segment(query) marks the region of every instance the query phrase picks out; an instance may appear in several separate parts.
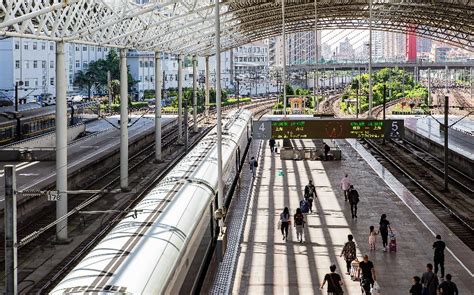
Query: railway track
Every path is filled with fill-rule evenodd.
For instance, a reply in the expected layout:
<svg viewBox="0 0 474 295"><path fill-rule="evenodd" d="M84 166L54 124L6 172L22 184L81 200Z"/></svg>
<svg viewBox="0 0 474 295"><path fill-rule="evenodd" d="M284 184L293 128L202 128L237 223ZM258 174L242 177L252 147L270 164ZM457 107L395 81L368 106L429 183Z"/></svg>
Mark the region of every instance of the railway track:
<svg viewBox="0 0 474 295"><path fill-rule="evenodd" d="M86 225L98 220L98 218L102 218L101 223L110 223L104 219L111 220L127 211L126 207L129 206L130 200L116 200L113 195L107 192L112 188L118 185L120 179L119 164L108 172L97 179L89 185L88 189L92 189L97 188L100 192L92 195L88 194L79 194L69 199L69 226L80 230ZM41 249L47 245L51 245L51 241L54 237L55 233L55 210L54 203L51 207L30 219L28 223L24 224L18 229L19 251L19 257L28 257L28 254ZM159 179L168 171L181 156L175 158L175 161L169 162L161 173L156 172L156 166L150 167L154 154L154 144L151 144L130 158L129 163L130 187L134 187L143 191L150 189L145 185L140 185L141 182L152 179L149 185L153 185ZM167 147L171 147L177 138L176 129L176 122L171 122L163 126L163 151ZM271 102L267 101L263 101L255 104L242 106L243 108L254 109L256 114L267 110ZM215 124L211 124L206 127L204 131L195 136L194 142L198 142ZM84 208L88 211L107 212L104 214L83 214ZM3 242L0 247L1 253L0 260L4 260ZM82 253L82 250L76 249L71 254L75 254ZM223 107L223 112L230 110L232 106L227 107ZM206 119L201 115L197 121L201 122ZM210 114L216 113L213 109ZM3 241L3 232L0 237ZM21 282L22 278L21 276L18 281ZM19 267L21 269L21 261Z"/></svg>
<svg viewBox="0 0 474 295"><path fill-rule="evenodd" d="M443 191L443 178L436 174L434 165L437 165L427 161L420 163L420 158L414 156L405 149L401 149L398 145L400 143L389 143L384 146L376 141L367 139L362 141L366 147L375 157L380 162L393 174L437 217L457 236L472 250L474 250L474 230L472 217L474 214L472 209L474 201L471 193L464 193L459 190L466 188L458 188L458 184L452 184L449 192Z"/></svg>
<svg viewBox="0 0 474 295"><path fill-rule="evenodd" d="M383 103L382 105L378 105L374 107L373 106L372 113L373 117L375 118L379 118L383 112ZM397 100L393 100L386 102L386 109L387 109L392 106L396 105L397 103L401 102L402 99L395 99Z"/></svg>

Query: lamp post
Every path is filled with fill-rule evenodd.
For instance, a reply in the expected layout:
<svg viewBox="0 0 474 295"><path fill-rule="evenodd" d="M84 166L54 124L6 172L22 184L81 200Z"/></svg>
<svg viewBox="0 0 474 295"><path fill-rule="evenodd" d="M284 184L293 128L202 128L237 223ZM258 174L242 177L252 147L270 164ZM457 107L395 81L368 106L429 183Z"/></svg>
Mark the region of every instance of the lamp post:
<svg viewBox="0 0 474 295"><path fill-rule="evenodd" d="M236 90L237 106L239 110L240 108L240 83L241 79L237 77L235 77L236 86Z"/></svg>

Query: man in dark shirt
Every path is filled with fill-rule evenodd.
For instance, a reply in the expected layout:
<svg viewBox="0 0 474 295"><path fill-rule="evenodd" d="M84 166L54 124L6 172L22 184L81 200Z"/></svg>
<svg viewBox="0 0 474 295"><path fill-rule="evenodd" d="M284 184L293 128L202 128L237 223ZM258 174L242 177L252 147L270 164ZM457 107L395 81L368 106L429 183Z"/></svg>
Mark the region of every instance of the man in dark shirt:
<svg viewBox="0 0 474 295"><path fill-rule="evenodd" d="M437 234L436 239L437 240L433 243L434 255L434 273L437 274L438 272L438 265L439 265L441 272L441 278L445 277L444 276L445 271L444 266L444 251L446 247L446 246L445 242L441 240L441 236Z"/></svg>
<svg viewBox="0 0 474 295"><path fill-rule="evenodd" d="M368 255L365 255L363 261L359 263L358 273L357 277L359 277L362 290L362 291L366 292L363 294L369 295L371 294L370 290L373 285L376 278L375 273L375 269L373 263L369 260Z"/></svg>
<svg viewBox="0 0 474 295"><path fill-rule="evenodd" d="M339 274L335 273L336 267L336 265L331 265L330 268L330 273L326 274L320 288L323 289L326 282L328 283L328 287L327 292L329 294L342 294L342 289L341 285L343 285L343 283Z"/></svg>
<svg viewBox="0 0 474 295"><path fill-rule="evenodd" d="M328 144L326 143L324 143L324 152L326 162L328 159L328 154L330 150L330 148Z"/></svg>
<svg viewBox="0 0 474 295"><path fill-rule="evenodd" d="M352 218L357 218L357 205L359 201L359 195L356 189L354 189L353 185L350 185L348 196L349 202L351 206L351 210Z"/></svg>
<svg viewBox="0 0 474 295"><path fill-rule="evenodd" d="M438 291L439 289L440 294L445 295L458 295L459 293L457 287L455 283L451 281L452 277L451 274L447 274L446 277L446 281L445 281L438 286Z"/></svg>
<svg viewBox="0 0 474 295"><path fill-rule="evenodd" d="M312 180L309 180L309 184L306 185L304 191L304 197L305 199L308 203L310 212L314 212L312 210L312 206L314 198L316 195L315 187L312 182Z"/></svg>

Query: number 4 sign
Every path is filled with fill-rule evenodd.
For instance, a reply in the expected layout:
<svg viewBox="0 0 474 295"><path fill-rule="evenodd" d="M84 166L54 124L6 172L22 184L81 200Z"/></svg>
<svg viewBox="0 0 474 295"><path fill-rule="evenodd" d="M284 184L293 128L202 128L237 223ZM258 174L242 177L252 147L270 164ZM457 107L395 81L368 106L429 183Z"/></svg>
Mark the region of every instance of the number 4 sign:
<svg viewBox="0 0 474 295"><path fill-rule="evenodd" d="M271 132L272 134L271 125L271 121L254 121L252 126L252 130L253 138L256 139L271 139Z"/></svg>

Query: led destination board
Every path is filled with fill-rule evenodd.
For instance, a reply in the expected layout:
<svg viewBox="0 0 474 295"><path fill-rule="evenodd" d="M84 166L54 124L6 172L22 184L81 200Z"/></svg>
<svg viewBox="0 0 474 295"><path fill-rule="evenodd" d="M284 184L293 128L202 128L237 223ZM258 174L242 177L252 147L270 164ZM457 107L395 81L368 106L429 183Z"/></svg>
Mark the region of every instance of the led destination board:
<svg viewBox="0 0 474 295"><path fill-rule="evenodd" d="M371 120L355 120L339 119L341 120L331 119L326 120L287 120L265 121L254 122L254 137L264 139L274 138L275 139L314 139L318 138L329 139L356 138L372 138L399 137L403 137L403 120Z"/></svg>

